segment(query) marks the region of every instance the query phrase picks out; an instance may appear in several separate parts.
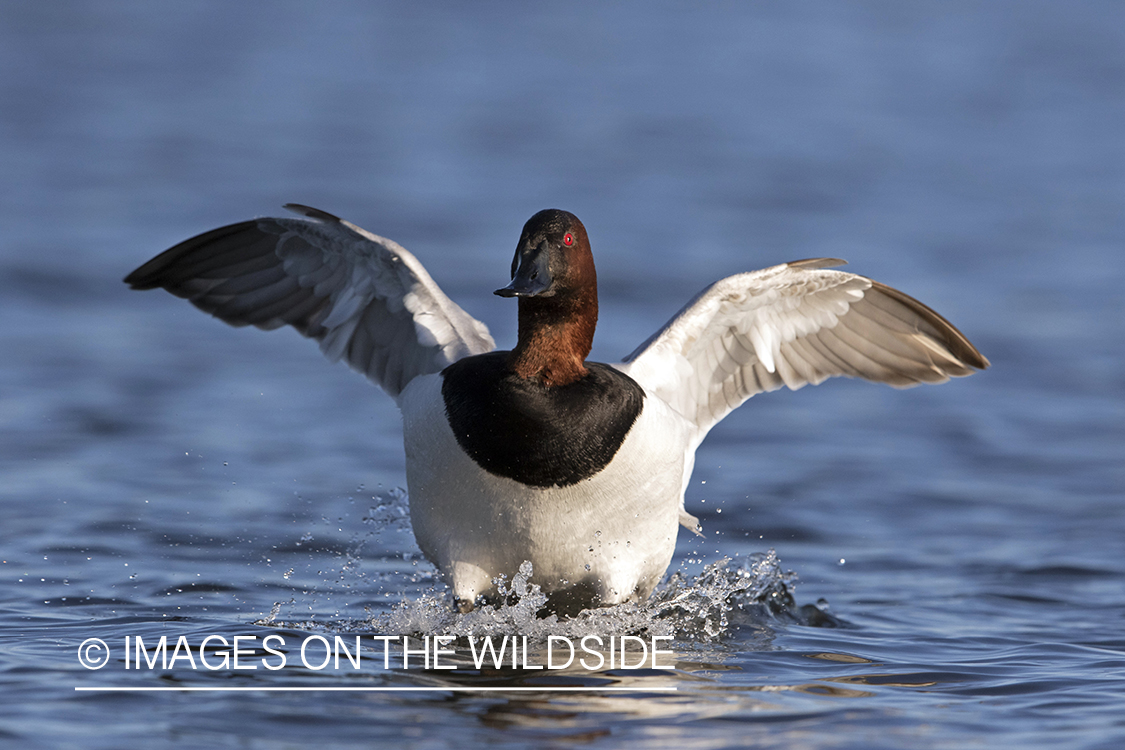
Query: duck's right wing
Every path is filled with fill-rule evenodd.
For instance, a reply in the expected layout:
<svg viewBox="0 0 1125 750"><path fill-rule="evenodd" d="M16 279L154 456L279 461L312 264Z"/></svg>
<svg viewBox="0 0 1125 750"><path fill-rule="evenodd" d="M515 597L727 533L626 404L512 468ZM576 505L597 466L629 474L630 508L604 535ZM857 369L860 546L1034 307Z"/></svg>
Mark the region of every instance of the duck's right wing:
<svg viewBox="0 0 1125 750"><path fill-rule="evenodd" d="M495 345L485 325L467 314L443 293L416 258L399 245L325 212L290 203L285 207L308 218L261 218L216 229L180 243L141 266L124 280L136 290L162 287L231 325L274 329L287 324L319 342L322 351L331 361L342 359L396 398L415 376L439 371L462 357L491 351Z"/></svg>
<svg viewBox="0 0 1125 750"><path fill-rule="evenodd" d="M755 394L787 386L793 390L838 375L862 378L899 387L940 382L989 367L988 360L951 324L924 304L893 288L859 275L825 269L845 262L835 259L815 259L785 264L725 278L708 287L623 362L620 368L696 425L698 440L730 411Z"/></svg>

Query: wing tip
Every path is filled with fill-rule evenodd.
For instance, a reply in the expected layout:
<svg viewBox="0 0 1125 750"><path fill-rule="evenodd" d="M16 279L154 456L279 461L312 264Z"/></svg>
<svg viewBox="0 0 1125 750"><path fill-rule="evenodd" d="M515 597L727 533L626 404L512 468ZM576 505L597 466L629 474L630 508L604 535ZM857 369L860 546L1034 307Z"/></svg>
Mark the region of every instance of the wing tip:
<svg viewBox="0 0 1125 750"><path fill-rule="evenodd" d="M148 274L142 273L145 266L141 266L124 277L123 282L128 285L131 290L149 290L157 287L158 285L152 282Z"/></svg>
<svg viewBox="0 0 1125 750"><path fill-rule="evenodd" d="M177 265L186 258L192 256L198 251L226 239L234 237L254 227L258 227L260 222L269 219L256 219L223 226L192 237L177 244L152 258L127 275L123 280L131 289L144 291L159 288L164 288L177 295L170 285L178 281L172 273Z"/></svg>
<svg viewBox="0 0 1125 750"><path fill-rule="evenodd" d="M977 371L982 371L991 367L991 362L951 323L931 308L910 296L884 284L872 280L872 284L881 291L907 307L927 321L942 334L942 342L963 365ZM786 267L808 270L847 265L847 261L839 258L812 258L787 262ZM953 375L959 377L964 375Z"/></svg>
<svg viewBox="0 0 1125 750"><path fill-rule="evenodd" d="M133 290L144 291L164 287L168 281L166 271L178 255L169 250L151 259L128 274L122 281Z"/></svg>
<svg viewBox="0 0 1125 750"><path fill-rule="evenodd" d="M877 281L872 281L873 288L908 308L932 326L941 336L940 341L961 364L972 371L963 373L949 373L954 377L961 377L969 375L974 371L983 371L990 367L991 363L968 339L962 332L941 315L920 301L894 288Z"/></svg>

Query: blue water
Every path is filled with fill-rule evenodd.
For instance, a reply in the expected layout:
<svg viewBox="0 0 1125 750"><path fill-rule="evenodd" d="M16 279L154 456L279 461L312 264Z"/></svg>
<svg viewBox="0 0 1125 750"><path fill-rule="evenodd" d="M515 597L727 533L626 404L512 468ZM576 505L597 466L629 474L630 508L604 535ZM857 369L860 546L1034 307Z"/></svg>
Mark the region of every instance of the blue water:
<svg viewBox="0 0 1125 750"><path fill-rule="evenodd" d="M1112 2L639 4L572 3L555 8L494 3L70 3L4 3L0 14L0 470L0 739L20 747L469 747L1102 748L1125 747L1125 27L1125 6ZM688 501L706 536L682 533L666 596L683 602L599 613L581 624L537 622L523 603L460 621L408 531L399 417L390 399L292 333L228 329L166 293L130 293L119 279L150 256L195 233L255 215L274 214L289 200L323 208L406 245L447 291L509 347L516 331L512 304L489 293L504 281L521 225L548 205L575 211L591 231L603 302L594 359L619 360L707 283L726 275L803 257L831 256L919 298L956 323L994 364L984 375L904 392L846 380L756 397L715 429L700 450ZM128 669L123 640L280 635L291 648L309 636L578 633L670 633L675 669L560 672L557 685L631 687L635 692L453 692L452 687L553 685L533 672L386 670L372 641L362 669ZM435 692L82 692L87 687L435 687ZM76 654L86 638L103 638L115 656L103 670L84 670ZM757 604L788 589L793 607Z"/></svg>

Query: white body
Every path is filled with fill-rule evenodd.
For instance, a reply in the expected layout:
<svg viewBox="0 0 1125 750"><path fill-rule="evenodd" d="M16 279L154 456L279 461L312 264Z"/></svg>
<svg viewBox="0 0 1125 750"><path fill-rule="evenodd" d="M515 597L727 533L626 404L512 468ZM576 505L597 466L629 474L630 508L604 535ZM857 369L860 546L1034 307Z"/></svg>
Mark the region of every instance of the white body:
<svg viewBox="0 0 1125 750"><path fill-rule="evenodd" d="M575 587L592 591L603 605L646 597L661 578L673 555L680 519L686 475L691 471L688 449L694 429L660 400L647 397L640 415L610 465L592 477L566 487L535 488L482 470L459 446L445 417L440 374L415 377L400 396L412 525L420 548L446 575L456 597L467 603L494 589L492 580L503 573L510 579L525 560L534 563L532 581L549 593Z"/></svg>

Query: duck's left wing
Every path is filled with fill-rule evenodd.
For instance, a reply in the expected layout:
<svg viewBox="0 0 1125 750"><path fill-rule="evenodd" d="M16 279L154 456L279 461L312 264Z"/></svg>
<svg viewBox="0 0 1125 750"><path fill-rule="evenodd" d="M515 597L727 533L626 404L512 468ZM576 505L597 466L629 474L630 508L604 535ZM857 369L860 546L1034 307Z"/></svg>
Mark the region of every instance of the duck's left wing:
<svg viewBox="0 0 1125 750"><path fill-rule="evenodd" d="M401 246L318 209L290 203L285 207L308 218L260 218L216 229L178 244L140 267L124 280L136 290L162 287L231 325L274 329L287 324L319 342L322 352L332 361L342 359L396 398L415 376L438 371L462 357L491 351L495 346L486 326L466 313L442 292L419 261Z"/></svg>
<svg viewBox="0 0 1125 750"><path fill-rule="evenodd" d="M941 382L989 367L989 362L956 328L937 313L906 294L868 278L826 268L845 263L837 259L816 259L794 262L722 279L704 290L620 365L621 369L696 425L700 441L714 424L754 394L787 386L794 389L837 375L856 377L900 387Z"/></svg>

